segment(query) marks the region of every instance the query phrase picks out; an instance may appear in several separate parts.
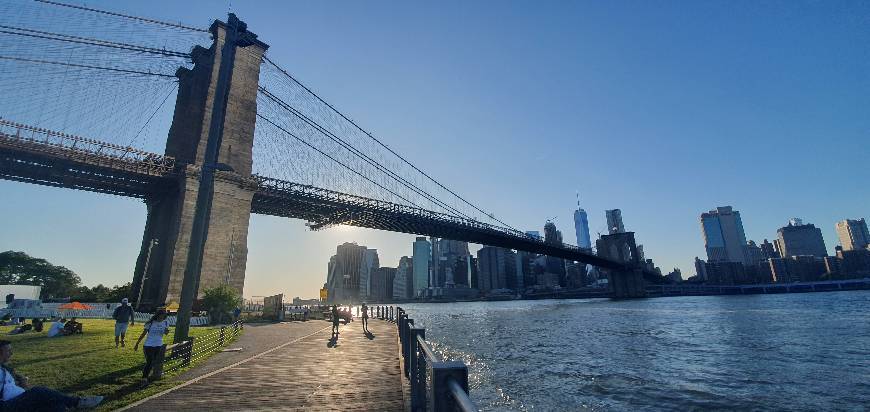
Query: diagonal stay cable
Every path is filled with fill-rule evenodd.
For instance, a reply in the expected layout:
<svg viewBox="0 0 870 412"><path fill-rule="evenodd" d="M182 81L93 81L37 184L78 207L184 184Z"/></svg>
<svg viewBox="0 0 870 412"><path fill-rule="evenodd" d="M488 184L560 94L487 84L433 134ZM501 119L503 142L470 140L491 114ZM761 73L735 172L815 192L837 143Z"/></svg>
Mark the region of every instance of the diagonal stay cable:
<svg viewBox="0 0 870 412"><path fill-rule="evenodd" d="M127 146L132 147L133 144L142 132L148 125L158 112L163 106L171 95L176 90L177 84L171 88L169 92L164 98L158 106L152 113L136 134L130 141Z"/></svg>
<svg viewBox="0 0 870 412"><path fill-rule="evenodd" d="M379 163L364 153L305 115L264 88L260 85L259 90L268 98L293 114L326 136L379 170L383 172L406 187L448 211L455 213L469 219L474 219L442 201Z"/></svg>
<svg viewBox="0 0 870 412"><path fill-rule="evenodd" d="M0 25L0 29L8 29L6 30L0 30L0 33L58 41L119 49L140 52L156 54L173 57L189 58L191 55L187 53L136 45L91 38L63 34L10 26Z"/></svg>
<svg viewBox="0 0 870 412"><path fill-rule="evenodd" d="M407 202L411 205L422 210L426 210L413 202L385 187L339 160L307 142L283 127L277 124L270 119L258 113L257 117L262 119L281 131L333 161L357 175L382 189Z"/></svg>
<svg viewBox="0 0 870 412"><path fill-rule="evenodd" d="M73 67L109 71L131 74L135 74L160 77L175 78L177 76L168 74L140 71L128 69L115 68L89 65L43 60L13 57L0 55L0 60L7 60L31 63L42 64L57 65Z"/></svg>
<svg viewBox="0 0 870 412"><path fill-rule="evenodd" d="M370 138L418 172L466 204L494 220L504 225L509 228L516 230L516 229L473 204L442 184L420 169L396 152L390 148L370 133L363 129L352 120L339 111L333 106L327 102L273 61L267 57L264 57L264 60L272 65L290 79L332 110L334 112L347 121Z"/></svg>
<svg viewBox="0 0 870 412"><path fill-rule="evenodd" d="M154 24L200 32L208 32L207 29L196 28L179 24L162 21L136 16L128 15L110 11L92 8L48 0L35 0L35 1L46 4L55 6L71 8L95 13L108 15Z"/></svg>

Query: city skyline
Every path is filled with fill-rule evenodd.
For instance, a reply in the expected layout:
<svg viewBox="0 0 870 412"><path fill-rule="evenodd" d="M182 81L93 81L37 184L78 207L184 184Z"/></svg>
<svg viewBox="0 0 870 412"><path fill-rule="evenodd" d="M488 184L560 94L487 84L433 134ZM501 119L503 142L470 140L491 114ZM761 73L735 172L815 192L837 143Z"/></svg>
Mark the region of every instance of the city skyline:
<svg viewBox="0 0 870 412"><path fill-rule="evenodd" d="M359 18L343 17L344 31L333 34L313 22L336 11L334 5L296 5L293 10L239 4L232 7L263 39L316 38L330 47L304 42L273 47L269 54L388 143L427 171L520 230L541 230L544 219L556 216L556 224L569 240L575 187L583 192L592 237L607 232L603 210L620 208L647 256L663 268L679 267L688 275L693 257L703 255L703 243L697 228L697 213L723 204L742 211L747 240L772 239L788 217L799 216L821 228L830 255L837 239L835 222L869 216L870 196L859 166L867 160L866 130L870 129L868 63L861 51L869 36L851 16L858 6L786 8L783 4L750 5L741 23L732 22L715 5L639 6L641 12L660 15L655 23L626 16L620 5L560 5L542 9L494 10L502 20L482 33L472 23L494 11L485 4L459 6L412 11L400 5L350 6ZM0 249L23 251L77 271L88 285L130 282L145 220L144 204L135 200L0 181L1 211L7 218ZM415 237L344 227L309 233L301 221L256 216L251 219L246 297L283 291L291 295L314 296L322 283L322 266L337 243L351 240L378 248L383 262L397 263ZM125 4L131 13L204 25L227 12L221 4ZM793 167L801 156L838 161L819 168ZM792 186L771 170L789 170ZM548 21L547 27L529 24L530 18ZM581 169L574 158L579 152L586 156ZM95 7L118 8L111 3L95 1ZM771 20L783 22L775 29L768 27ZM546 124L527 120L531 117L547 119ZM532 162L533 168L511 167ZM768 42L755 47L755 38Z"/></svg>

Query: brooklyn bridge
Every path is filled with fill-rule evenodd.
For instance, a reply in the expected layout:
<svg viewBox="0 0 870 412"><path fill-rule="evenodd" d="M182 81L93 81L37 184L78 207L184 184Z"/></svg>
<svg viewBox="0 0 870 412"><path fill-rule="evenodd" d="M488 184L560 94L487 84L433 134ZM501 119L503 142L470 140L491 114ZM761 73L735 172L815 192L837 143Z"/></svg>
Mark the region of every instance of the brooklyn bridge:
<svg viewBox="0 0 870 412"><path fill-rule="evenodd" d="M233 14L205 29L49 1L15 2L16 13L7 13L0 28L0 90L0 175L3 179L142 199L147 205L144 234L132 284L142 306L151 307L171 301L181 302L181 313L189 312L194 298L207 287L227 282L241 293L245 276L250 213L304 219L311 230L344 225L452 239L543 254L598 266L608 273L613 297L639 297L645 292L633 236L612 237L608 246L596 253L563 243L550 243L517 230L416 167L410 159L419 154L400 154L294 77L289 69L268 58L269 45ZM147 138L163 133L165 140Z"/></svg>

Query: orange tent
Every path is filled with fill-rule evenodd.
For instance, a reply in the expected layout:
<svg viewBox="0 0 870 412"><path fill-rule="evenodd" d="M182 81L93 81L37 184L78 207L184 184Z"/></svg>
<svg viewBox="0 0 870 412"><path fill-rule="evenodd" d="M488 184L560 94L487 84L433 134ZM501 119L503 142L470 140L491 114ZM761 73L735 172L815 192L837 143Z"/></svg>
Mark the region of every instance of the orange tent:
<svg viewBox="0 0 870 412"><path fill-rule="evenodd" d="M93 309L93 307L89 305L83 304L79 302L69 302L71 303L64 304L59 306L58 309L63 310L88 310Z"/></svg>

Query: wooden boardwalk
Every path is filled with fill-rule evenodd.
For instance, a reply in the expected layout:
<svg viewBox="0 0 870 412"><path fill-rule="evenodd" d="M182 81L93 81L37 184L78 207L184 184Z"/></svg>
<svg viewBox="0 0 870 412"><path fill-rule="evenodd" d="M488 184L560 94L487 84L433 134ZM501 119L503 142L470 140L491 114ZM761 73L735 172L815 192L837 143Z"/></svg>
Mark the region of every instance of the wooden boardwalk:
<svg viewBox="0 0 870 412"><path fill-rule="evenodd" d="M374 336L368 337L362 333L361 320L340 327L340 336L335 346L330 342L331 324L322 321L324 328L312 334L283 341L275 341L272 348L234 364L189 381L173 389L134 405L130 410L136 411L283 410L399 411L405 410L405 396L400 368L396 325L385 321L371 320L369 328Z"/></svg>

